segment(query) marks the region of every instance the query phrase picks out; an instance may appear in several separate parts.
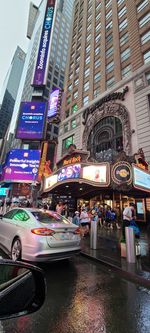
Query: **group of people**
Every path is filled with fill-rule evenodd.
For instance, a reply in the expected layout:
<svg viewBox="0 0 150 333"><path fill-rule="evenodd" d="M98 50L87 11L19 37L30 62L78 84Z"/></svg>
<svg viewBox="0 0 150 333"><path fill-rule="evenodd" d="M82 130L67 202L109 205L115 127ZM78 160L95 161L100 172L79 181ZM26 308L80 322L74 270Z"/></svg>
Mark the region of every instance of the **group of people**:
<svg viewBox="0 0 150 333"><path fill-rule="evenodd" d="M98 225L101 227L109 229L115 229L113 228L121 229L122 227L122 238L125 239L125 227L129 226L133 228L136 237L140 237L140 231L135 221L136 217L135 211L135 207L134 203L130 203L129 206L124 208L122 216L120 214L119 210L115 210L108 206L102 207L104 206L95 206L91 209L88 207L83 206L79 210L75 212L72 222L77 225L80 226L81 230L81 235L84 236L87 234L89 234L90 230L91 221L97 221Z"/></svg>
<svg viewBox="0 0 150 333"><path fill-rule="evenodd" d="M140 231L135 221L136 219L135 205L131 202L129 205L124 208L122 215L120 215L119 209L113 209L107 205L102 206L100 205L95 205L91 208L84 205L76 210L72 219L71 218L72 222L81 228L81 235L84 236L90 232L91 221L96 221L100 227L111 229L117 228L118 229L122 229L122 236L125 240L125 227L131 226L134 230L136 238L140 236ZM68 204L61 201L58 202L53 206L46 203L39 203L38 208L42 208L48 210L56 210L57 213L62 215L68 218L69 212ZM18 206L30 207L32 206L29 200L27 200L23 203L15 202L15 200L7 198L7 200L0 200L0 214L4 214L12 208Z"/></svg>
<svg viewBox="0 0 150 333"><path fill-rule="evenodd" d="M92 207L92 209L84 206L80 208L79 211L75 211L75 213L72 222L77 225L80 226L82 231L81 234L84 236L89 233L90 229L91 221L96 221L100 227L108 228L113 229L115 226L118 230L119 229L121 228L119 224L117 213L115 210L111 209L111 207L107 206L108 207L96 206Z"/></svg>

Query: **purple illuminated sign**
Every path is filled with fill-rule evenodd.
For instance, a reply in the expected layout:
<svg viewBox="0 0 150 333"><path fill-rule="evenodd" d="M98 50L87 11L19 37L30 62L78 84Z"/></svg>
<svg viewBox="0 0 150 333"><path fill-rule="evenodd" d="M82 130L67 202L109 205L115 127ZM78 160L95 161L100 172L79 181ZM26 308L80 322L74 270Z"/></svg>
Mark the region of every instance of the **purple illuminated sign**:
<svg viewBox="0 0 150 333"><path fill-rule="evenodd" d="M60 90L58 89L57 89L51 93L50 96L48 103L48 111L47 116L48 118L53 117L56 115L58 107L58 103Z"/></svg>
<svg viewBox="0 0 150 333"><path fill-rule="evenodd" d="M60 172L59 171L57 180L60 181L66 180L69 179L75 179L80 178L81 166L80 164L74 164L76 165L71 165L67 167L62 168Z"/></svg>
<svg viewBox="0 0 150 333"><path fill-rule="evenodd" d="M16 134L16 138L23 139L29 139L33 140L37 139L42 139L43 137L44 127L45 117L46 107L46 103L44 102L22 102L21 105L21 111L19 117L17 129Z"/></svg>
<svg viewBox="0 0 150 333"><path fill-rule="evenodd" d="M3 171L2 178L4 181L17 182L32 182L36 180L38 176L38 172L40 160L41 151L39 150L29 150L17 149L13 149L8 153Z"/></svg>
<svg viewBox="0 0 150 333"><path fill-rule="evenodd" d="M53 20L54 8L55 4L55 0L47 0L47 4L46 9L44 21L42 30L40 42L37 59L32 85L36 86L40 86L45 84L45 74L46 70L47 62L48 57L50 40L52 24Z"/></svg>

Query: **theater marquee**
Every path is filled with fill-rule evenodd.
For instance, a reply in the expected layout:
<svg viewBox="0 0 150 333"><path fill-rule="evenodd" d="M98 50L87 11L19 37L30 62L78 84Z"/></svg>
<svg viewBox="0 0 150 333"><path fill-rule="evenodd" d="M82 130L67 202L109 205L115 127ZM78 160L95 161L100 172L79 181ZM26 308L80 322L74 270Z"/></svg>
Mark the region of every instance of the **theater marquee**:
<svg viewBox="0 0 150 333"><path fill-rule="evenodd" d="M48 192L49 191L58 185L68 182L76 182L83 183L91 185L98 187L108 187L110 183L110 167L109 163L94 164L88 163L85 164L79 163L75 164L71 164L67 166L65 166L57 170L54 174L49 177L46 177L44 183L44 192Z"/></svg>

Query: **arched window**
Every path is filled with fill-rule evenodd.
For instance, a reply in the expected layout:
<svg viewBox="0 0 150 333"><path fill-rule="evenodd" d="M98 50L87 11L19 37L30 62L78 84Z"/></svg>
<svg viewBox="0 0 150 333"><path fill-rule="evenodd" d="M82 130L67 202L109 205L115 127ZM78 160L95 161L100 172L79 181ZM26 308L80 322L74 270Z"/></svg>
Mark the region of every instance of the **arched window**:
<svg viewBox="0 0 150 333"><path fill-rule="evenodd" d="M88 139L88 144L87 148L90 152L92 157L98 161L112 161L114 156L116 156L123 148L123 147L122 125L120 119L116 117L106 117L102 119L101 119L94 127L91 132Z"/></svg>

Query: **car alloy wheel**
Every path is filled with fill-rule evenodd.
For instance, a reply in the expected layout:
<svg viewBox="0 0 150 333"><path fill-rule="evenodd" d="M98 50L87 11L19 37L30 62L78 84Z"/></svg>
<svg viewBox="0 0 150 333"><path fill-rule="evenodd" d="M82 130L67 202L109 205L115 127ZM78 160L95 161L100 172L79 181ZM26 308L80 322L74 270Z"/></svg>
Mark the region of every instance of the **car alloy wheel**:
<svg viewBox="0 0 150 333"><path fill-rule="evenodd" d="M11 256L12 260L16 261L21 259L21 243L19 238L16 238L13 243L12 246L11 252Z"/></svg>

